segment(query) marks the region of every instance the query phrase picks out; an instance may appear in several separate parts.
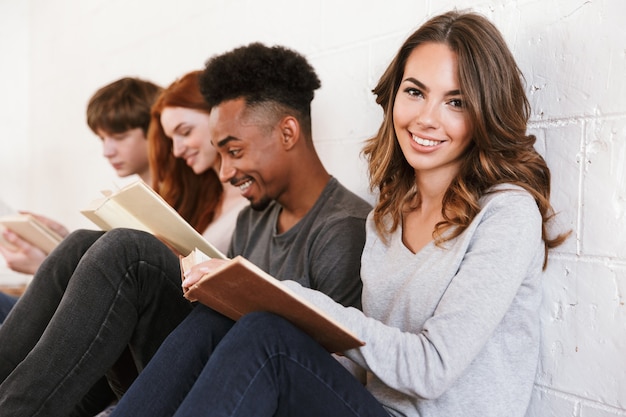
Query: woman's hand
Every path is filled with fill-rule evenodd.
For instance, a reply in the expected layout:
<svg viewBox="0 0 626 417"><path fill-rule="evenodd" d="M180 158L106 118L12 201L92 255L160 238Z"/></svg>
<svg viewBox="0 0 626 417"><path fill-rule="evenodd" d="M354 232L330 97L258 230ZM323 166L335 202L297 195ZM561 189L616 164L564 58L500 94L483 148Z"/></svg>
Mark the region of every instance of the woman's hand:
<svg viewBox="0 0 626 417"><path fill-rule="evenodd" d="M15 233L7 229L2 232L4 239L15 247L10 248L0 245L0 252L4 257L9 268L17 272L33 275L47 256L42 250L30 244L21 238Z"/></svg>

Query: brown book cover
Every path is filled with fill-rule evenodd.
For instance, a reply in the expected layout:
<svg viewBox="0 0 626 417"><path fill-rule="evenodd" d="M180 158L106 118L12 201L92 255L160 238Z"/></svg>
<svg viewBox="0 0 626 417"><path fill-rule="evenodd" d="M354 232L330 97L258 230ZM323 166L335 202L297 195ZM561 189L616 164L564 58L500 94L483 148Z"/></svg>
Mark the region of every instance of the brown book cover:
<svg viewBox="0 0 626 417"><path fill-rule="evenodd" d="M28 214L17 214L0 217L0 228L6 228L12 231L31 244L39 248L47 254L51 252L63 239L60 235L32 216ZM14 246L2 238L0 233L0 244L13 249Z"/></svg>
<svg viewBox="0 0 626 417"><path fill-rule="evenodd" d="M238 319L249 312L262 311L272 312L285 318L308 334L330 352L340 352L364 345L354 334L313 305L284 286L276 279L243 257L239 256L224 264L214 271L206 275L186 291L185 297L192 301L198 301L234 320ZM181 269L186 270L190 261L181 257Z"/></svg>

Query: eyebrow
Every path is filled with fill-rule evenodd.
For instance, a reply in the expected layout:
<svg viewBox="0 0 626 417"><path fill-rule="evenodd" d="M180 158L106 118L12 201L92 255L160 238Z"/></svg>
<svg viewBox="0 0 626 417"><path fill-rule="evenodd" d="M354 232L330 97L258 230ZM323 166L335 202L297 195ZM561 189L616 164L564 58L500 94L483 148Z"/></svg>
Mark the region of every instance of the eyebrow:
<svg viewBox="0 0 626 417"><path fill-rule="evenodd" d="M431 90L425 85L418 80L412 77L409 77L405 79L404 78L403 82L410 82L414 84L419 88L427 92ZM461 95L461 91L458 89L454 90L451 90L445 93L445 96L454 96Z"/></svg>
<svg viewBox="0 0 626 417"><path fill-rule="evenodd" d="M176 133L178 133L180 128L186 123L184 122L182 122L180 123L173 128L171 132L172 134L171 136ZM165 131L165 129L163 129L164 133L169 137Z"/></svg>
<svg viewBox="0 0 626 417"><path fill-rule="evenodd" d="M177 132L178 130L186 125L186 122L180 122L178 125L177 124L173 130L173 132Z"/></svg>
<svg viewBox="0 0 626 417"><path fill-rule="evenodd" d="M220 148L228 144L229 142L238 140L238 139L232 136L227 136L227 137L218 141L216 145L216 148Z"/></svg>

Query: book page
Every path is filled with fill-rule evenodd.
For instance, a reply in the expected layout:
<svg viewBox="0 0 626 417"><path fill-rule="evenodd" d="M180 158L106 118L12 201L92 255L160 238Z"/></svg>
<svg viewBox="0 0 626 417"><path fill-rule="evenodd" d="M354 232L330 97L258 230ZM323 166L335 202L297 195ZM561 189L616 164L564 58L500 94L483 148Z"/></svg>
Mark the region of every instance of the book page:
<svg viewBox="0 0 626 417"><path fill-rule="evenodd" d="M98 200L81 212L104 230L120 227L131 228L148 232L165 242L180 254L187 255L196 247L213 258L226 259L226 256L212 245L188 223L155 191L142 181L138 181L127 186L103 199Z"/></svg>

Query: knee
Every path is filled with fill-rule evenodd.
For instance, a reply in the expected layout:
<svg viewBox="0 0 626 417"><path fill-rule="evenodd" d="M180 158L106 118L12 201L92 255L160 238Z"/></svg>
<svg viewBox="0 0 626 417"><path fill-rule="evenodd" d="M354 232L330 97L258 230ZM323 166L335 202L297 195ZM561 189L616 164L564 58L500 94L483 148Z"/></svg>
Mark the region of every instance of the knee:
<svg viewBox="0 0 626 417"><path fill-rule="evenodd" d="M282 318L276 314L264 311L256 311L247 314L242 317L239 321L249 326L259 326L270 325Z"/></svg>
<svg viewBox="0 0 626 417"><path fill-rule="evenodd" d="M123 253L132 253L133 249L146 248L149 252L153 245L164 245L151 234L143 231L133 229L121 228L116 228L107 232L99 239L97 244L98 250L109 252L114 252L119 251Z"/></svg>
<svg viewBox="0 0 626 417"><path fill-rule="evenodd" d="M289 351L294 347L298 349L305 346L312 341L309 337L290 322L284 318L269 312L254 312L246 315L240 318L231 331L228 338L229 342L235 345L242 346L251 351L255 351L264 352L265 356L269 355L272 356L279 353Z"/></svg>
<svg viewBox="0 0 626 417"><path fill-rule="evenodd" d="M244 327L256 335L275 336L291 330L293 326L289 321L273 313L262 311L248 313L240 319L239 318L238 326Z"/></svg>
<svg viewBox="0 0 626 417"><path fill-rule="evenodd" d="M141 241L145 241L155 239L153 235L149 233L142 231L134 229L124 228L116 228L106 232L105 236L107 240L113 240L120 243L130 242L132 243Z"/></svg>
<svg viewBox="0 0 626 417"><path fill-rule="evenodd" d="M106 232L100 231L81 229L79 229L72 232L67 236L63 240L61 245L66 247L81 248L88 248Z"/></svg>

